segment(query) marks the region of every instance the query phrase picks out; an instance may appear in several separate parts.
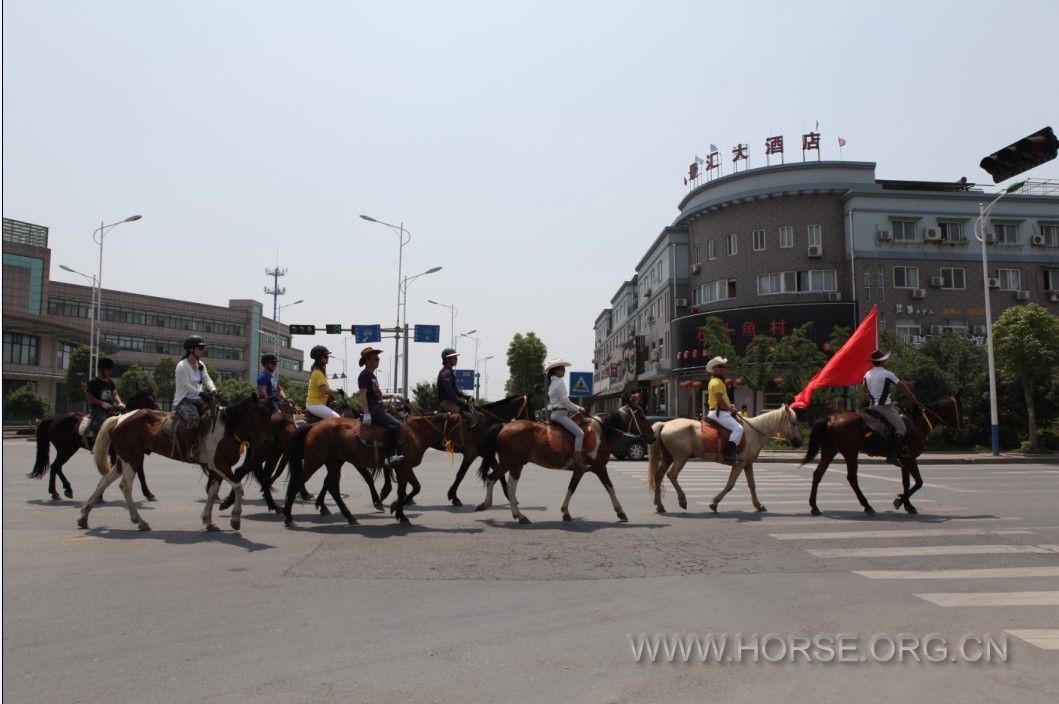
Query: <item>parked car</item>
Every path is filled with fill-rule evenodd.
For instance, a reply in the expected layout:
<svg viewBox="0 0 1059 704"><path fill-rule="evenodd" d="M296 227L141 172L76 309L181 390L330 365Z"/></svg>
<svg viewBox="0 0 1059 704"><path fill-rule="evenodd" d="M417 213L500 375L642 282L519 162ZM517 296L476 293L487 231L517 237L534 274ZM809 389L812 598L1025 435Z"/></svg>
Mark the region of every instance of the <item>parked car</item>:
<svg viewBox="0 0 1059 704"><path fill-rule="evenodd" d="M612 452L612 456L618 459L639 461L646 459L648 450L647 444L642 437L626 433L619 440ZM672 417L652 415L646 417L650 426L657 422L665 422L673 419Z"/></svg>

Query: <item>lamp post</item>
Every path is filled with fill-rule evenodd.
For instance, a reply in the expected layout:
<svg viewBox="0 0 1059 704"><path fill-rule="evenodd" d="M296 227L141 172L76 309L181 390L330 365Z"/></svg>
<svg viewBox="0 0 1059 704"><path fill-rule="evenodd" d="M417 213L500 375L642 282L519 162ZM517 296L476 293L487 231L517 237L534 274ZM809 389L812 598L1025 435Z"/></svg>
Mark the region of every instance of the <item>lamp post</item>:
<svg viewBox="0 0 1059 704"><path fill-rule="evenodd" d="M464 337L473 341L475 345L474 362L474 376L476 380L476 387L475 391L476 401L480 398L479 390L480 384L478 384L478 351L480 342L480 338L472 336L472 333L478 332L476 328L460 334L457 337Z"/></svg>
<svg viewBox="0 0 1059 704"><path fill-rule="evenodd" d="M300 304L304 302L304 299L300 299L291 303L278 306L277 313L277 322L281 322L282 313L285 308Z"/></svg>
<svg viewBox="0 0 1059 704"><path fill-rule="evenodd" d="M124 219L107 225L102 220L100 227L93 231L93 240L99 244L99 258L98 271L96 279L96 293L95 300L96 310L95 339L92 347L94 351L90 353L90 363L93 369L100 356L99 341L102 321L100 316L101 312L101 293L103 249L105 235L113 228L121 224L140 220L143 215L135 214Z"/></svg>
<svg viewBox="0 0 1059 704"><path fill-rule="evenodd" d="M93 348L95 332L95 299L97 292L97 280L95 276L86 274L63 264L59 264L60 269L77 274L90 281L92 285L92 290L89 315L90 323L89 345L90 351L88 362L88 379L92 379L94 375L94 371L92 367L93 361Z"/></svg>
<svg viewBox="0 0 1059 704"><path fill-rule="evenodd" d="M980 214L975 225L975 236L981 243L985 321L986 325L986 338L989 384L991 432L991 449L994 456L999 455L999 437L998 414L994 350L992 335L992 327L991 306L987 257L987 247L985 227L991 210L1003 197L1020 189L1026 182L1022 181L1008 187L986 206L979 202Z"/></svg>
<svg viewBox="0 0 1059 704"><path fill-rule="evenodd" d="M485 377L486 395L488 399L489 393L488 387L489 379L487 369L487 361L495 356L490 354L482 359L483 371L483 376Z"/></svg>
<svg viewBox="0 0 1059 704"><path fill-rule="evenodd" d="M400 289L402 296L400 300L399 313L403 310L404 323L402 328L400 316L398 322L399 334L403 333L404 339L404 351L402 385L402 394L407 400L408 394L408 371L409 367L408 354L407 306L407 290L409 285L417 278L440 271L443 267L436 266L413 276L404 278ZM397 378L395 374L394 382L396 388Z"/></svg>
<svg viewBox="0 0 1059 704"><path fill-rule="evenodd" d="M428 299L428 302L432 304L448 308L450 311L450 324L451 346L455 348L455 339L456 337L454 325L454 320L458 312L454 304L447 304Z"/></svg>
<svg viewBox="0 0 1059 704"><path fill-rule="evenodd" d="M402 333L401 324L401 298L403 282L402 278L403 248L410 240L411 236L403 227L403 222L395 225L382 221L361 213L360 218L366 221L387 226L396 233L399 239L399 244L397 306L397 318L395 326L395 345L393 377L396 383L398 376L398 359L400 352L400 342Z"/></svg>

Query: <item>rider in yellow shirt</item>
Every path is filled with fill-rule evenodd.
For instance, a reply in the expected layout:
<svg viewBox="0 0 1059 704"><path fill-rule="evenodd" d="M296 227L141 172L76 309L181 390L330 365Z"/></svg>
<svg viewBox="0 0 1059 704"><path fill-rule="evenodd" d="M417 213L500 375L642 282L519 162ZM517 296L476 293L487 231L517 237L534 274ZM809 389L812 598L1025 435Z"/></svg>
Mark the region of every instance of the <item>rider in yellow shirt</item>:
<svg viewBox="0 0 1059 704"><path fill-rule="evenodd" d="M713 375L708 384L707 390L709 411L707 416L731 432L724 453L724 461L729 462L736 462L738 458L736 449L743 433L742 424L735 418L735 410L728 396L724 376L728 359L718 356L710 360L706 366L707 372Z"/></svg>

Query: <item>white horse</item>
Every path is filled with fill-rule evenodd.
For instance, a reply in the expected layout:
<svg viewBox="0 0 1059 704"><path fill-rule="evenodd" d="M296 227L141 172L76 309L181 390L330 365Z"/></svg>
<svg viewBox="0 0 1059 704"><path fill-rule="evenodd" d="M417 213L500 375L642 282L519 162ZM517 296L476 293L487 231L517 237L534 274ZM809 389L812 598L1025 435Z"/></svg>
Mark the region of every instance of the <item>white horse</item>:
<svg viewBox="0 0 1059 704"><path fill-rule="evenodd" d="M649 448L648 483L653 493L656 512L663 513L665 509L661 501L662 477L667 475L677 493L678 505L684 509L688 508L686 497L676 478L690 458L699 458L732 466L726 486L711 502L710 509L716 511L719 503L734 486L739 474L745 470L747 482L756 511L766 511L765 507L757 498L753 472L753 462L772 436L778 433L794 447L800 447L801 441L796 426L796 413L785 404L778 408L751 418L738 418L744 427L745 447L734 464L723 460L723 443L718 443L716 438L717 430L708 424L705 429L711 438L708 448L704 433L703 423L697 420L682 418L654 424L653 429L656 440Z"/></svg>

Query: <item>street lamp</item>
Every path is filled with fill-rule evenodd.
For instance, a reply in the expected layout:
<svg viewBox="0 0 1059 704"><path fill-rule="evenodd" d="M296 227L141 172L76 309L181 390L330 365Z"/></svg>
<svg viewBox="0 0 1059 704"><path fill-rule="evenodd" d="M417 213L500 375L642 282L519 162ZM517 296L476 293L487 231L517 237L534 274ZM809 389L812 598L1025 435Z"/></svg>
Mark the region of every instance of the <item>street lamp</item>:
<svg viewBox="0 0 1059 704"><path fill-rule="evenodd" d="M480 342L480 338L472 336L472 333L478 332L476 328L460 334L457 337L464 337L473 341L475 345L474 362L474 374L476 381L476 400L480 398L479 392L480 388L478 372L478 351Z"/></svg>
<svg viewBox="0 0 1059 704"><path fill-rule="evenodd" d="M440 271L443 267L437 266L410 277L406 277L403 279L400 291L402 295L399 299L399 313L403 310L404 323L402 327L400 316L398 322L399 335L403 331L404 341L404 351L402 385L402 394L407 400L408 394L408 371L409 367L408 354L407 306L407 290L409 285L417 278ZM395 369L394 386L396 387L397 380L396 373L397 364L395 359Z"/></svg>
<svg viewBox="0 0 1059 704"><path fill-rule="evenodd" d="M97 291L97 280L95 276L86 274L66 265L60 264L60 269L77 274L90 281L92 285L92 296L90 304L90 329L89 344L90 352L88 362L88 379L92 379L94 375L94 371L92 368L93 361L92 356L93 343L95 334L95 298Z"/></svg>
<svg viewBox="0 0 1059 704"><path fill-rule="evenodd" d="M282 313L285 308L300 304L304 302L304 299L300 299L288 304L280 305L277 310L277 322L281 322Z"/></svg>
<svg viewBox="0 0 1059 704"><path fill-rule="evenodd" d="M487 369L487 361L495 356L490 354L482 359L483 371L483 376L485 377L486 393L487 399L489 396L489 388L488 390L489 379Z"/></svg>
<svg viewBox="0 0 1059 704"><path fill-rule="evenodd" d="M458 311L454 304L447 304L428 299L429 303L450 309L450 322L451 346L455 348L455 337L456 337L454 325L454 319L458 313Z"/></svg>
<svg viewBox="0 0 1059 704"><path fill-rule="evenodd" d="M143 215L135 214L124 219L107 225L102 220L100 227L93 231L93 240L99 244L99 258L98 273L96 279L96 294L95 298L96 312L95 338L94 344L89 347L95 351L90 351L90 364L93 369L99 358L99 339L101 335L101 294L103 247L105 235L113 228L121 224L140 220Z"/></svg>
<svg viewBox="0 0 1059 704"><path fill-rule="evenodd" d="M975 225L975 236L981 243L985 321L986 325L986 338L989 384L991 431L991 449L994 456L999 455L999 430L995 364L992 327L991 306L987 257L987 246L985 228L990 211L1003 197L1020 189L1026 182L1022 181L1008 187L1002 192L986 207L979 203L980 213Z"/></svg>
<svg viewBox="0 0 1059 704"><path fill-rule="evenodd" d="M403 228L403 222L395 226L367 215L361 214L360 218L366 221L387 226L397 234L399 239L398 281L397 300L397 318L395 329L394 379L396 384L398 370L398 358L400 350L401 331L401 305L403 248L410 240L410 233Z"/></svg>

